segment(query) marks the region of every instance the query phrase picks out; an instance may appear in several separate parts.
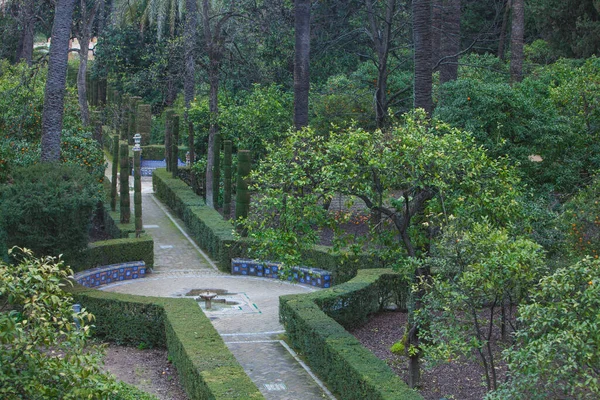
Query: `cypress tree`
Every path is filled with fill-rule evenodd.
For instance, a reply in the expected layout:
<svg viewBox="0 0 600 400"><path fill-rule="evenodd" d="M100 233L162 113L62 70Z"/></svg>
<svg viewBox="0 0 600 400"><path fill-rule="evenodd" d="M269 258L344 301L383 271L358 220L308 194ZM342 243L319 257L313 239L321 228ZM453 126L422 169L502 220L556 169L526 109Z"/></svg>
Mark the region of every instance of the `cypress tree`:
<svg viewBox="0 0 600 400"><path fill-rule="evenodd" d="M129 147L127 143L121 143L119 151L120 155L120 223L130 223L130 216L131 212L130 208L129 185L129 161L128 159Z"/></svg>
<svg viewBox="0 0 600 400"><path fill-rule="evenodd" d="M231 194L232 184L231 180L232 176L232 144L231 140L226 140L223 142L224 152L224 193L223 214L225 219L229 219L231 211Z"/></svg>

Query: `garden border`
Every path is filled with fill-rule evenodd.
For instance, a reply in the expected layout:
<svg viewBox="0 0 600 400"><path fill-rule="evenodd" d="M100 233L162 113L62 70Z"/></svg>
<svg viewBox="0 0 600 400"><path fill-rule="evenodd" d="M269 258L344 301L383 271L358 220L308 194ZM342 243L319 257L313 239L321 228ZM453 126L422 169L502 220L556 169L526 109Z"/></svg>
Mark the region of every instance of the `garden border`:
<svg viewBox="0 0 600 400"><path fill-rule="evenodd" d="M353 326L363 323L369 314L383 308L387 301L393 301L401 308L405 308L410 286L402 276L387 269L360 270L354 279L333 288L307 294L280 296L280 319L293 346L297 348L306 358L314 371L325 381L329 388L346 400L376 399L381 400L422 400L421 396L410 388L381 360L360 344L358 340L341 326Z"/></svg>
<svg viewBox="0 0 600 400"><path fill-rule="evenodd" d="M193 299L175 299L138 296L104 292L76 285L69 290L73 295L75 302L79 303L95 316L94 336L107 341L119 344L139 345L166 348L170 358L177 369L181 382L191 400L210 399L264 399L264 397L239 364L209 320Z"/></svg>

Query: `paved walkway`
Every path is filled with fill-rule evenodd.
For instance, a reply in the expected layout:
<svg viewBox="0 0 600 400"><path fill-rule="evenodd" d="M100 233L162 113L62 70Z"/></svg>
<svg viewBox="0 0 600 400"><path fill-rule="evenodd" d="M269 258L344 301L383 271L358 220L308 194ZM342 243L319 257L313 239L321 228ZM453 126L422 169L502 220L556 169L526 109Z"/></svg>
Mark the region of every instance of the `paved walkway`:
<svg viewBox="0 0 600 400"><path fill-rule="evenodd" d="M279 336L285 332L278 320L278 300L280 295L310 292L314 288L261 278L233 276L219 272L214 264L190 238L182 221L172 215L170 211L156 199L152 191L151 178L142 177L143 220L145 231L153 237L155 244L155 265L152 274L145 278L106 286L101 290L131 294L166 297L184 297L188 295L197 296L197 291L208 290L219 293L218 298L227 303L213 303L212 310L206 310L203 301L199 303L236 358L267 399L271 400L292 400L335 399L318 379Z"/></svg>

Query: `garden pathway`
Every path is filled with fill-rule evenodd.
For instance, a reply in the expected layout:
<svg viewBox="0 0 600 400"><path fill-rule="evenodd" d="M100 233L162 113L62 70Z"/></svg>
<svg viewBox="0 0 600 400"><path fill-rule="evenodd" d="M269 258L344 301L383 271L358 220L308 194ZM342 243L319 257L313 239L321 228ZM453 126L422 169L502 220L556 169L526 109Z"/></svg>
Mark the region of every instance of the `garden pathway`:
<svg viewBox="0 0 600 400"><path fill-rule="evenodd" d="M309 287L260 278L233 276L218 271L214 263L191 239L182 221L176 217L154 196L150 178L142 177L143 220L145 231L154 238L155 264L152 274L143 279L133 280L105 286L102 290L139 295L167 297L183 297L192 290L205 289L218 290L221 297L236 305L213 304L213 310L206 310L203 301L200 305L238 361L266 398L270 400L292 400L335 399L320 381L279 336L285 332L278 319L278 300L280 295L308 292L316 290Z"/></svg>

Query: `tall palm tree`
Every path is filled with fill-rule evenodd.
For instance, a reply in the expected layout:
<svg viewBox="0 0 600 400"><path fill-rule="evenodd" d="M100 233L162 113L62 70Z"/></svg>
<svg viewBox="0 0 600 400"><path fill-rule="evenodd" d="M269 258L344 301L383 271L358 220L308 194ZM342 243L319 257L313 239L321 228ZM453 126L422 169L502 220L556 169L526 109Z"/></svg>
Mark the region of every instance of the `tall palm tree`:
<svg viewBox="0 0 600 400"><path fill-rule="evenodd" d="M308 101L310 85L309 65L310 55L310 12L311 0L295 0L294 4L295 22L295 48L294 71L294 125L297 130L308 125Z"/></svg>
<svg viewBox="0 0 600 400"><path fill-rule="evenodd" d="M519 82L522 80L523 58L524 58L523 51L524 29L524 0L513 0L512 7L511 45L511 51L510 70L511 82Z"/></svg>
<svg viewBox="0 0 600 400"><path fill-rule="evenodd" d="M79 52L79 60L80 60L77 78L78 98L82 122L85 127L90 124L89 110L87 102L87 90L86 85L89 47L89 43L92 37L92 30L96 16L100 7L104 4L104 0L80 0L73 26L73 31L78 40L80 47Z"/></svg>
<svg viewBox="0 0 600 400"><path fill-rule="evenodd" d="M432 42L431 35L431 0L413 0L412 4L413 16L414 61L414 108L423 108L429 115L433 109L432 99L432 72L431 49Z"/></svg>
<svg viewBox="0 0 600 400"><path fill-rule="evenodd" d="M63 120L64 100L69 44L72 16L75 0L56 0L55 13L51 37L51 44L49 52L49 60L42 118L42 129L41 158L42 162L58 162L60 158L60 143Z"/></svg>

